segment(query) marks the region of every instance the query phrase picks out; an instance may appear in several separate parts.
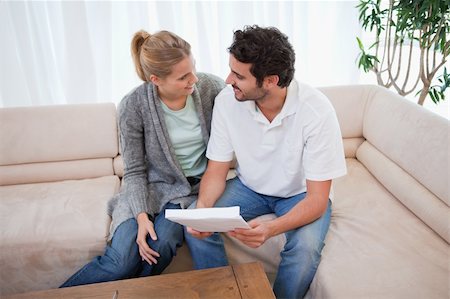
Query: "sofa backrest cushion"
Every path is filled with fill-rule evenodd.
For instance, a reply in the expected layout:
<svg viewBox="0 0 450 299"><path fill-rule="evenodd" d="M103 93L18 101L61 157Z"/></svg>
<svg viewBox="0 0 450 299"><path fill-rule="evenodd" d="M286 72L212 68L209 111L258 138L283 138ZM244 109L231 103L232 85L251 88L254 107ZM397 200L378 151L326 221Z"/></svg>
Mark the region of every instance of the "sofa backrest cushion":
<svg viewBox="0 0 450 299"><path fill-rule="evenodd" d="M386 188L423 221L448 242L450 242L450 235L448 217L450 213L449 174L449 163L450 159L449 144L450 122L442 117L423 108L384 88L378 87L373 90L367 105L363 122L363 134L370 146L361 146L357 152L357 157ZM368 153L377 151L381 153L387 158L384 163L379 159L374 159L375 155ZM392 164L390 168L386 166Z"/></svg>
<svg viewBox="0 0 450 299"><path fill-rule="evenodd" d="M326 94L334 106L339 120L347 155L350 141L354 143L351 147L351 154L355 150L357 159L399 200L443 238L450 242L450 238L448 226L448 216L450 212L449 177L449 137L450 125L449 121L427 110L380 86L359 85L357 86L342 86L321 88L322 92Z"/></svg>
<svg viewBox="0 0 450 299"><path fill-rule="evenodd" d="M362 86L344 86L322 87L318 89L329 98L335 109L340 126L341 132L343 139L345 158L355 158L357 149L365 139L363 135L363 120L365 108L368 99L367 95L371 87L372 86L366 85Z"/></svg>
<svg viewBox="0 0 450 299"><path fill-rule="evenodd" d="M368 94L372 87L369 85L359 85L355 86L342 86L322 87L318 89L327 96L333 105L336 112L343 139L350 138L359 138L363 137L363 123L364 113L368 100Z"/></svg>
<svg viewBox="0 0 450 299"><path fill-rule="evenodd" d="M450 153L448 149L450 141L450 122L442 117L425 109L382 87L373 88L373 93L368 101L363 120L363 135L370 143L391 160L408 173L449 206L450 206L449 181L449 165Z"/></svg>
<svg viewBox="0 0 450 299"><path fill-rule="evenodd" d="M93 104L60 105L6 108L0 109L0 185L34 182L49 181L57 179L61 173L61 179L91 177L113 174L112 160L118 153L118 139L116 119L116 109L114 103L97 103ZM27 175L22 175L28 168ZM71 172L75 172L72 178ZM16 165L19 169L15 169Z"/></svg>
<svg viewBox="0 0 450 299"><path fill-rule="evenodd" d="M33 163L0 166L0 186L7 185L26 184L69 180L88 179L106 176L110 176L114 174L113 166L111 158L97 158L95 159L88 159L68 161Z"/></svg>

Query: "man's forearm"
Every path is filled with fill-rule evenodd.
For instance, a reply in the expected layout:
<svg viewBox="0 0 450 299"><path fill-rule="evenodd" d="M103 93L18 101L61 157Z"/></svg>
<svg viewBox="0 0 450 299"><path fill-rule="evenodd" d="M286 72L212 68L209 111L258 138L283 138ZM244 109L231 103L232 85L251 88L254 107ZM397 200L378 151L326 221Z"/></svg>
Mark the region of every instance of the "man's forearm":
<svg viewBox="0 0 450 299"><path fill-rule="evenodd" d="M197 204L197 208L207 208L212 207L224 191L225 187L226 181L213 175L208 175L207 171L201 180L199 194Z"/></svg>
<svg viewBox="0 0 450 299"><path fill-rule="evenodd" d="M328 181L320 182L307 181L308 191L306 197L294 206L288 213L269 222L268 226L271 236L280 234L292 229L295 229L310 223L321 217L326 210L328 205L329 192L331 187L331 180Z"/></svg>
<svg viewBox="0 0 450 299"><path fill-rule="evenodd" d="M328 199L306 198L300 202L287 213L284 215L273 220L269 225L271 236L277 235L296 228L303 226L312 222L321 217L325 211L328 203Z"/></svg>
<svg viewBox="0 0 450 299"><path fill-rule="evenodd" d="M225 190L226 180L227 175L230 168L231 162L218 162L209 160L208 166L201 180L199 194L197 204L197 208L207 208L212 207L222 194Z"/></svg>

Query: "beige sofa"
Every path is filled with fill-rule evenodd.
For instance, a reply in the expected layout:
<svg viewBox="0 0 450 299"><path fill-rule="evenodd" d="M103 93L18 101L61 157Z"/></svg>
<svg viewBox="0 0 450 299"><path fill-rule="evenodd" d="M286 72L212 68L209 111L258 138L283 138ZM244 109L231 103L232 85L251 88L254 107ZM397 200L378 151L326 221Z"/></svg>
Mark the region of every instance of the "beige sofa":
<svg viewBox="0 0 450 299"><path fill-rule="evenodd" d="M449 218L449 121L405 100L389 91L377 86L341 86L321 88L335 106L342 132L349 175L335 180L332 219L321 261L307 298L449 298ZM110 221L106 213L106 201L118 191L123 170L118 148L118 138L114 103L0 109L0 295L55 288L93 257L103 252ZM226 247L231 263L261 260L271 281L275 276L284 237L280 236L272 239L259 249L253 251L231 239L226 239ZM183 246L166 272L190 270L192 265L187 247ZM268 219L274 215L263 215Z"/></svg>

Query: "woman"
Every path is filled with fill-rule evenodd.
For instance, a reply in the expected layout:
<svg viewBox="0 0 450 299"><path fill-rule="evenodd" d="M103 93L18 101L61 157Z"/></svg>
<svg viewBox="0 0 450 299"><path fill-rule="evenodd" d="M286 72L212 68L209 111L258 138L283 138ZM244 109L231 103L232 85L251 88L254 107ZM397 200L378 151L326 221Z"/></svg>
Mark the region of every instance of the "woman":
<svg viewBox="0 0 450 299"><path fill-rule="evenodd" d="M118 108L118 119L124 170L122 191L109 202L108 210L112 218L110 241L106 248L104 255L95 258L65 282L62 287L109 281L133 277L160 274L168 265L183 241L183 226L165 219L164 212L167 208L176 209L188 207L197 196L200 178L205 170L207 161L205 155L209 134L214 98L226 84L216 76L195 72L195 63L190 50L190 45L180 37L168 31L161 31L151 35L141 30L134 35L131 45L131 50L137 73L145 83L131 91L121 102Z"/></svg>

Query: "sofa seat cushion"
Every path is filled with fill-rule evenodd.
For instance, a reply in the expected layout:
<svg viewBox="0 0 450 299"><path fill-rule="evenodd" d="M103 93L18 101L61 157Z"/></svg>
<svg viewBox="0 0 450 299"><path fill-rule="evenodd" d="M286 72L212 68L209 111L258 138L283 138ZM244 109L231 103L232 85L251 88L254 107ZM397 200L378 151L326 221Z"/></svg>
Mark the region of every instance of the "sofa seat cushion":
<svg viewBox="0 0 450 299"><path fill-rule="evenodd" d="M0 282L2 286L0 295L57 287L79 268L95 256L103 253L109 228L110 220L106 212L108 200L118 191L120 182L117 176L106 176L101 178L57 182L4 186L0 186L0 224L2 228L0 232L0 261L1 265Z"/></svg>
<svg viewBox="0 0 450 299"><path fill-rule="evenodd" d="M448 294L448 258L449 244L418 218L380 184L361 163L354 159L347 159L348 175L335 181L334 187L336 198L333 204L332 219L319 267L308 294L309 298L446 298Z"/></svg>

